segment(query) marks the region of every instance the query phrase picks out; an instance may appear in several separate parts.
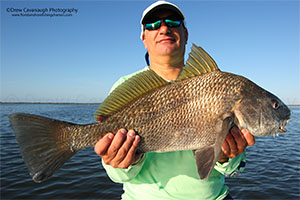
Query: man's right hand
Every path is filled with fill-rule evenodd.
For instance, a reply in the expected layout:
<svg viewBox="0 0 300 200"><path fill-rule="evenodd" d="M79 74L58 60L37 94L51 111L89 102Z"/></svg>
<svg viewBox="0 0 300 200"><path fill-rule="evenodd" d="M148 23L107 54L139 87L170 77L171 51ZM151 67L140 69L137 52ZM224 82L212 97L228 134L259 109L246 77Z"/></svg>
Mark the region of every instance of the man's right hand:
<svg viewBox="0 0 300 200"><path fill-rule="evenodd" d="M125 169L129 167L129 166L133 164L140 158L141 154L136 154L136 151L140 141L140 137L138 135L137 136L133 130L129 130L128 133L125 129L121 129L114 135L111 133L109 133L99 140L96 144L94 148L94 151L100 156L101 156L105 164L110 165L115 168L121 168Z"/></svg>

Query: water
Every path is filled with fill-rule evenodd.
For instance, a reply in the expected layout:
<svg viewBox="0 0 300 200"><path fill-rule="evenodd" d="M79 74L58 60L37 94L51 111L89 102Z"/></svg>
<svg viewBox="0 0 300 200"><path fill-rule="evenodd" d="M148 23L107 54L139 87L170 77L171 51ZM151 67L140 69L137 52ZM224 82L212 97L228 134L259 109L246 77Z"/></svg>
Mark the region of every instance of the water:
<svg viewBox="0 0 300 200"><path fill-rule="evenodd" d="M27 171L19 152L18 146L15 139L7 118L8 114L19 112L31 113L68 121L80 123L89 123L93 122L93 114L98 106L96 105L79 105L71 104L67 105L59 104L0 104L0 119L1 171L1 199L119 199L122 192L122 185L113 183L107 176L101 165L100 157L94 153L93 148L88 148L78 153L70 160L51 178L45 182L38 184L33 182ZM248 147L247 154L247 165L245 170L241 175L236 178L227 178L226 183L230 189L230 193L237 199L300 199L300 107L292 107L292 119L288 127L288 132L277 137L272 137L256 138L256 144L252 147Z"/></svg>

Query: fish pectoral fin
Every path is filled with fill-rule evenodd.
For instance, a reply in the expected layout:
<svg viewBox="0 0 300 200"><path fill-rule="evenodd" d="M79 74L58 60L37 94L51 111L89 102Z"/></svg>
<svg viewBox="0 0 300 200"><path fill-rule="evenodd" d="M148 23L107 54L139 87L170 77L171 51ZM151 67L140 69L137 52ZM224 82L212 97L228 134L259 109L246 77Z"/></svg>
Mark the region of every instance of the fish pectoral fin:
<svg viewBox="0 0 300 200"><path fill-rule="evenodd" d="M233 122L233 114L229 113L224 114L220 120L219 118L215 128L216 136L215 142L213 145L204 147L193 151L200 179L202 179L207 180L209 177L217 161L218 161L221 150L221 148L224 142L225 138L229 131Z"/></svg>
<svg viewBox="0 0 300 200"><path fill-rule="evenodd" d="M201 149L198 149L193 151L197 166L198 172L200 179L205 179L207 180L214 166L215 162L214 163L215 157L214 148L210 146L211 147L205 147Z"/></svg>

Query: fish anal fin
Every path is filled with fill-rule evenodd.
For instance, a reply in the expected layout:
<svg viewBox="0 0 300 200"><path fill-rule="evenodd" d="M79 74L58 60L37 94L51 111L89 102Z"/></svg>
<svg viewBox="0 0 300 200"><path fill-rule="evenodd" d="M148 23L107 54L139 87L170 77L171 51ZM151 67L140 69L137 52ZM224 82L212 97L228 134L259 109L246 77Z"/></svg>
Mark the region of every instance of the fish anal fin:
<svg viewBox="0 0 300 200"><path fill-rule="evenodd" d="M225 138L228 133L230 128L231 128L234 118L233 119L233 114L230 112L225 114L220 118L218 120L215 131L217 136L214 144L213 145L204 147L193 151L196 162L197 167L199 176L202 179L207 180L209 177L217 161L218 161L222 146L224 142Z"/></svg>

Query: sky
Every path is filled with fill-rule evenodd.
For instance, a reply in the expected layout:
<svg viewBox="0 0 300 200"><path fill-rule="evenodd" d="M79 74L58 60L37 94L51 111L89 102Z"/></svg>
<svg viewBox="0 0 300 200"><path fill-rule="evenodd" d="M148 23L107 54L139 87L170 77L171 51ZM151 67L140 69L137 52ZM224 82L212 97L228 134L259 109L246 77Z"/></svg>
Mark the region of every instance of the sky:
<svg viewBox="0 0 300 200"><path fill-rule="evenodd" d="M1 79L0 102L57 102L98 103L104 100L113 84L122 76L132 73L147 66L144 59L145 50L140 37L140 21L143 10L155 1L41 1L11 1L1 1ZM180 7L186 18L186 23L189 33L189 39L186 48L186 59L193 43L202 47L213 57L221 70L245 76L267 90L278 96L287 104L300 104L300 53L299 1L294 0L228 1L224 0L214 1L197 1L171 1ZM53 16L53 14L63 14L66 16ZM37 16L23 16L32 14Z"/></svg>

